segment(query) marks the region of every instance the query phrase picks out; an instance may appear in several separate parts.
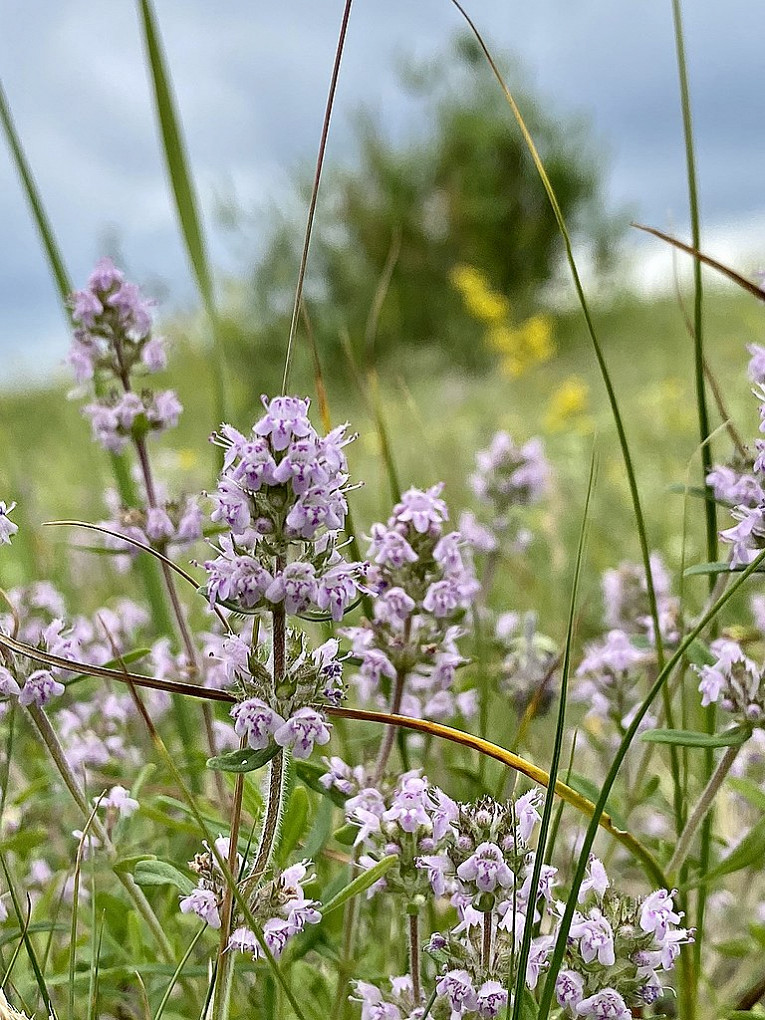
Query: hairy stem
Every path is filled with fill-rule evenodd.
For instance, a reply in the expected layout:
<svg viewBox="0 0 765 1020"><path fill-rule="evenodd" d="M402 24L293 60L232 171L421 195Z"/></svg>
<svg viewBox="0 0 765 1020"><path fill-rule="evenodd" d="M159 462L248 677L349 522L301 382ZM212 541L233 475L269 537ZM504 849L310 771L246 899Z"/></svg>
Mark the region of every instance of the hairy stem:
<svg viewBox="0 0 765 1020"><path fill-rule="evenodd" d="M422 1000L420 973L419 919L419 913L416 907L411 907L408 915L409 925L409 952L410 974L412 982L412 990L414 1005L419 1006Z"/></svg>
<svg viewBox="0 0 765 1020"><path fill-rule="evenodd" d="M727 748L724 754L710 778L689 819L679 838L674 852L666 870L670 876L677 872L685 860L697 829L708 813L718 792L732 765L742 745L734 745Z"/></svg>
<svg viewBox="0 0 765 1020"><path fill-rule="evenodd" d="M492 911L486 911L483 913L482 934L481 963L482 969L485 974L490 971L493 929L493 915Z"/></svg>
<svg viewBox="0 0 765 1020"><path fill-rule="evenodd" d="M372 786L378 786L384 775L395 737L395 727L387 727L384 734L375 767ZM390 714L398 714L400 710L406 675L402 670L398 670L395 679L389 710Z"/></svg>

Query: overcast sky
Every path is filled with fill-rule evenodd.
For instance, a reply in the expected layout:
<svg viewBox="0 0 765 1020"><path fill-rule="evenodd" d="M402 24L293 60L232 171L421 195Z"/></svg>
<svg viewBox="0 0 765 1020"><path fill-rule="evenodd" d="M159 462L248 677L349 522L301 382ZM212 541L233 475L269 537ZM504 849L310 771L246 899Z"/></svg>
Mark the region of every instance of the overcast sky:
<svg viewBox="0 0 765 1020"><path fill-rule="evenodd" d="M115 0L0 0L0 72L14 117L73 278L82 283L106 236L117 236L132 272L141 280L163 279L176 303L190 301L193 291L178 234L158 143L135 3ZM283 195L296 165L314 161L343 0L217 0L155 0L216 265L230 269L234 263L226 233L214 222L215 196L234 192L244 205L255 208ZM552 109L586 114L608 161L608 196L616 209L625 204L646 221L682 232L686 222L685 169L670 0L533 0L464 0L490 45L515 52ZM745 244L750 252L765 229L765 135L762 130L762 98L765 93L762 0L695 0L686 3L685 15L704 222L710 244L724 257ZM401 57L426 57L445 51L462 22L449 0L355 0L330 141L330 156L341 161L352 144L352 113L363 102L372 108L392 138L418 129L418 112L398 85L396 65ZM0 144L0 344L6 377L37 372L60 361L67 345L66 331L32 223L5 147Z"/></svg>

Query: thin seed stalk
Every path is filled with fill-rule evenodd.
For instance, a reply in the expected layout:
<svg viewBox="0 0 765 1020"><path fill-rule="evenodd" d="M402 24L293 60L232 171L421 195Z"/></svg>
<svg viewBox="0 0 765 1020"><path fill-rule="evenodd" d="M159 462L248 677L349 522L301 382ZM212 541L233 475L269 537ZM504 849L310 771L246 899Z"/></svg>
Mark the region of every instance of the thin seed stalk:
<svg viewBox="0 0 765 1020"><path fill-rule="evenodd" d="M710 778L678 840L675 850L666 869L670 876L679 870L686 858L692 844L695 833L699 826L706 817L720 788L737 756L741 745L735 745L728 747Z"/></svg>

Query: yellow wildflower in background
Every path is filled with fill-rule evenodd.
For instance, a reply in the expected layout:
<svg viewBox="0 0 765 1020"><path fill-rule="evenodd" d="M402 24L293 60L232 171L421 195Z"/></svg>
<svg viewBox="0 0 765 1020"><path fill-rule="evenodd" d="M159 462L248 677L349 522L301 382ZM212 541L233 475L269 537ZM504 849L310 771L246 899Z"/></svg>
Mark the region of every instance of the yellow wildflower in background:
<svg viewBox="0 0 765 1020"><path fill-rule="evenodd" d="M536 315L519 324L514 324L510 317L511 306L507 298L493 290L485 277L478 269L465 265L458 265L452 270L450 277L452 284L459 292L469 314L487 327L485 337L485 343L502 357L501 366L504 373L512 378L518 377L534 365L549 360L554 352L551 320L545 315Z"/></svg>
<svg viewBox="0 0 765 1020"><path fill-rule="evenodd" d="M460 293L467 310L475 319L488 324L497 323L508 317L510 312L510 306L506 297L492 290L483 274L475 268L465 265L458 265L451 271L450 278L452 284Z"/></svg>
<svg viewBox="0 0 765 1020"><path fill-rule="evenodd" d="M592 431L594 423L589 411L589 385L578 376L570 376L551 394L544 420L544 427L547 432L558 432L574 430L580 433L588 433Z"/></svg>

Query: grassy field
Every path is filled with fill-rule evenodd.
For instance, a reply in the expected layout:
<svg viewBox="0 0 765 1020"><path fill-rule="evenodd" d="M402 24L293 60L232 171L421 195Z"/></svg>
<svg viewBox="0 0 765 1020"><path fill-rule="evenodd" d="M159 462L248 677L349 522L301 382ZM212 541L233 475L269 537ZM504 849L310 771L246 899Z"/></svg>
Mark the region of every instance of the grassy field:
<svg viewBox="0 0 765 1020"><path fill-rule="evenodd" d="M559 583L574 547L590 458L594 449L600 466L590 525L590 559L592 574L638 554L629 494L611 413L582 317L574 312L554 323L555 356L515 379L505 378L499 369L477 377L451 371L434 348L380 368L380 403L402 488L444 481L450 507L456 513L474 502L468 482L476 451L485 446L495 430L503 428L520 441L541 433L556 474L554 492L540 523L549 541L531 554L528 576L512 586L514 599L536 606L543 592L553 621L560 623L569 597ZM614 382L637 471L651 544L677 566L682 556L684 499L669 487L700 480L691 343L682 310L672 298L645 302L626 296L609 306L596 309L596 326ZM0 473L1 489L18 500L26 534L5 559L6 585L18 579L26 555L46 570L50 564L65 587L68 567L63 534L38 530L40 521L72 517L92 521L104 515L101 492L111 479L108 459L92 445L78 402L64 399L70 383L65 377L54 387L4 394L0 403L0 439L4 452ZM155 442L158 468L171 488L192 492L212 487L215 453L205 440L216 426L211 371L204 352L177 336L168 377L186 408L176 432ZM746 442L755 436L758 418L746 376L747 342L757 341L762 312L752 299L713 288L706 300L706 352L727 409ZM331 364L323 365L334 422L349 420L361 436L350 450L352 473L366 483L351 499L361 529L387 514L391 496L377 429L369 408L353 384L336 385ZM259 414L258 352L252 351L252 375L231 381L232 422L243 428ZM584 406L558 422L550 423L551 394L572 378L583 382ZM700 505L691 501L686 561L703 559ZM298 344L296 389L312 393L308 351ZM731 451L728 436L720 432L712 444L717 458L725 460ZM715 407L711 414L715 428L723 420ZM62 327L62 357L68 342Z"/></svg>

